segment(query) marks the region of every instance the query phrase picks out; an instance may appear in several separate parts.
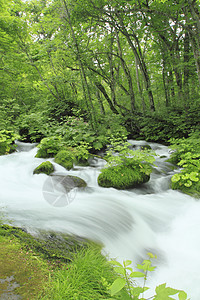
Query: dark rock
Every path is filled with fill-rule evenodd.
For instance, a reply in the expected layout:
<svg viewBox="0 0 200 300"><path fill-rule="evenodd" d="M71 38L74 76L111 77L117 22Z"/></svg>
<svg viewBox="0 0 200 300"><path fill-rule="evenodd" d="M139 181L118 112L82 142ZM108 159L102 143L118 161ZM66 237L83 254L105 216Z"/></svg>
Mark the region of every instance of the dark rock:
<svg viewBox="0 0 200 300"><path fill-rule="evenodd" d="M53 175L52 178L55 184L55 186L60 184L61 185L62 185L67 193L71 191L72 189L77 187L80 188L85 188L87 185L87 183L82 179L76 176L69 175L63 176L65 175Z"/></svg>

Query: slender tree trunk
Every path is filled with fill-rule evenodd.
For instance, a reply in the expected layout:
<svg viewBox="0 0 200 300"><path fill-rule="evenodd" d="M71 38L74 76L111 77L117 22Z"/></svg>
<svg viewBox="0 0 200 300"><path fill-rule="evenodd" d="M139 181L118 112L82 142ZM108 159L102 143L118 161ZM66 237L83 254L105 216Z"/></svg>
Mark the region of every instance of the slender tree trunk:
<svg viewBox="0 0 200 300"><path fill-rule="evenodd" d="M109 105L111 110L116 114L119 114L115 107L114 106L111 99L110 98L107 93L103 85L99 82L95 81L95 84L96 86L101 92L103 94Z"/></svg>
<svg viewBox="0 0 200 300"><path fill-rule="evenodd" d="M129 92L131 105L132 113L135 109L135 97L133 89L133 84L132 79L129 68L127 66L124 59L123 60L123 56L120 42L118 33L116 30L116 36L118 49L121 62L122 67L125 75L127 79L129 87Z"/></svg>
<svg viewBox="0 0 200 300"><path fill-rule="evenodd" d="M140 83L139 74L137 59L135 57L135 65L136 77L138 90L140 95L142 104L143 112L146 112L146 107L145 100L143 94L143 90Z"/></svg>
<svg viewBox="0 0 200 300"><path fill-rule="evenodd" d="M189 71L189 35L187 31L185 32L184 45L184 83L184 100L185 104L188 103L189 103Z"/></svg>
<svg viewBox="0 0 200 300"><path fill-rule="evenodd" d="M105 115L105 111L103 103L99 90L97 88L96 92L96 96L100 107L101 113L103 115Z"/></svg>
<svg viewBox="0 0 200 300"><path fill-rule="evenodd" d="M145 87L149 98L150 108L153 111L155 111L155 108L153 94L151 88L151 84L149 76L147 70L146 64L142 56L137 53L142 51L137 51L137 50L131 39L131 38L122 20L119 14L117 14L117 16L119 20L122 34L126 37L128 43L135 56L143 76L144 80ZM136 40L136 42L139 48L138 42L140 41ZM136 37L134 34L134 38Z"/></svg>
<svg viewBox="0 0 200 300"><path fill-rule="evenodd" d="M80 52L79 47L75 34L74 30L72 25L71 18L68 7L66 1L67 0L62 0L63 2L66 14L65 20L67 21L70 27L71 32L74 45L75 48L77 53L77 57L79 65L82 81L82 83L83 91L87 107L90 118L92 123L93 129L96 127L96 120L94 108L92 101L92 100L89 87L87 80L86 74L82 60L82 58Z"/></svg>

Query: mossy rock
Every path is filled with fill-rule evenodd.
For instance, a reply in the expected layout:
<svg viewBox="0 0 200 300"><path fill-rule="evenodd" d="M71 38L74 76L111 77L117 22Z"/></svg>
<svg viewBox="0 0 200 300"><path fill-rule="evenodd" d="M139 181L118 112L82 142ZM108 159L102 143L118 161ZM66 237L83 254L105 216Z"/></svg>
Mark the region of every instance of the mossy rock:
<svg viewBox="0 0 200 300"><path fill-rule="evenodd" d="M69 152L71 151L61 150L57 153L57 154L55 158L55 162L58 164L59 164L68 170L72 169L73 167L73 155Z"/></svg>
<svg viewBox="0 0 200 300"><path fill-rule="evenodd" d="M118 189L127 189L134 188L140 185L141 184L148 182L150 178L150 176L140 171L139 167L137 168L133 168L129 166L119 165L121 166L114 166L103 169L101 174L98 177L98 183L100 186L108 188L111 187Z"/></svg>
<svg viewBox="0 0 200 300"><path fill-rule="evenodd" d="M89 166L89 163L87 159L75 159L75 164L79 166Z"/></svg>
<svg viewBox="0 0 200 300"><path fill-rule="evenodd" d="M33 174L38 174L43 173L49 175L53 172L54 172L54 167L52 163L48 161L41 163L33 172Z"/></svg>

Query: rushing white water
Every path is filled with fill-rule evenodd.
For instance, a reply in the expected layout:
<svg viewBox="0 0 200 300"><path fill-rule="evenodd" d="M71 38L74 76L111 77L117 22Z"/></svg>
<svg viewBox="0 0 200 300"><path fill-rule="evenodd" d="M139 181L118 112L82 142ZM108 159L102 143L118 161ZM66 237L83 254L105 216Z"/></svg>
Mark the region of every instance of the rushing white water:
<svg viewBox="0 0 200 300"><path fill-rule="evenodd" d="M42 229L70 233L104 243L105 250L112 258L127 259L139 262L143 259L148 251L158 255L158 259L153 262L158 267L151 276L148 284L153 287L166 281L168 286L185 290L192 300L200 300L200 261L199 257L200 247L200 203L194 199L177 191L169 189L170 178L173 173L170 164L165 161L169 155L169 149L161 144L150 143L151 148L157 152L156 162L157 166L151 176L151 180L140 188L127 191L119 191L112 188L106 189L99 187L97 183L97 177L104 163L100 160L93 162L94 166L86 167L77 167L73 170L68 171L53 162L57 174L67 174L76 175L84 179L89 186L84 190L72 190L68 195L71 202L60 207L49 204L47 196L44 192L44 187L48 183L49 177L43 174L33 175L33 171L44 159L34 158L37 150L30 145L18 144L20 152L0 157L0 207L8 221L15 225L25 227L31 231ZM136 148L146 142L129 141ZM148 294L152 296L152 290Z"/></svg>

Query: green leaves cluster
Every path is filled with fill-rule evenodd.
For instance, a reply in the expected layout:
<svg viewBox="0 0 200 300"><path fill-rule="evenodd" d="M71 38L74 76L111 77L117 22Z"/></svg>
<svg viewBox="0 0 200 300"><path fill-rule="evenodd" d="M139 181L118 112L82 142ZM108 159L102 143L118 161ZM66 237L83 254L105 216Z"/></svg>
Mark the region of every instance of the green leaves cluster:
<svg viewBox="0 0 200 300"><path fill-rule="evenodd" d="M19 138L19 135L12 131L5 130L1 130L0 133L0 155L8 154L16 150L16 145L14 143L15 140Z"/></svg>
<svg viewBox="0 0 200 300"><path fill-rule="evenodd" d="M128 260L124 261L122 266L117 260L109 262L114 265L114 270L118 273L120 277L119 277L113 282L111 286L108 286L108 290L109 290L112 298L117 299L121 299L121 293L122 289L126 288L128 292L129 296L123 299L132 299L137 300L141 299L145 300L144 295L145 291L149 289L149 288L145 286L148 272L154 271L155 267L152 264L152 259L157 257L152 254L153 253L148 253L149 259L144 260L142 264L137 264L137 269L142 271L133 271L132 266L131 268L132 261ZM166 286L166 282L156 287L155 291L155 295L151 297L151 299L158 300L165 300L176 299L170 296L177 295L179 300L187 300L187 295L184 291L171 288ZM143 286L138 286L136 282L137 278L144 278L144 282Z"/></svg>
<svg viewBox="0 0 200 300"><path fill-rule="evenodd" d="M121 165L135 169L135 168L140 169L140 172L147 174L145 175L150 175L152 171L152 164L153 166L155 160L154 156L157 155L153 151L148 149L142 150L143 149L137 150L131 150L130 147L131 146L126 140L126 136L122 136L121 138L110 138L110 141L111 145L110 145L108 150L107 150L105 158L107 162L107 166L112 166Z"/></svg>
<svg viewBox="0 0 200 300"><path fill-rule="evenodd" d="M175 149L175 152L171 156L171 161L175 163L182 168L181 172L172 176L172 189L179 189L186 193L193 194L199 196L200 194L200 145L199 132L194 132L189 138L185 139L174 140L170 141L173 143L172 149Z"/></svg>

